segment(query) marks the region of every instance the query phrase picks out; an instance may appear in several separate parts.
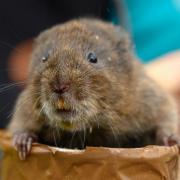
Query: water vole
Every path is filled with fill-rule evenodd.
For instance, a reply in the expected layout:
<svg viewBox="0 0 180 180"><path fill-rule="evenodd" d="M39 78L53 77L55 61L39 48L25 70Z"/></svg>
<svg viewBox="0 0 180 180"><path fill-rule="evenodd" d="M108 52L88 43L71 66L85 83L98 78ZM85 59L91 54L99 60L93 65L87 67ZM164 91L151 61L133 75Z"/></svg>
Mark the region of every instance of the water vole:
<svg viewBox="0 0 180 180"><path fill-rule="evenodd" d="M121 147L137 147L152 144L169 144L171 140L174 140L177 132L178 115L173 102L151 79L147 77L142 66L136 59L131 48L131 43L127 34L122 29L101 21L93 19L81 19L70 21L61 25L58 25L41 33L35 42L29 71L29 75L26 87L19 97L14 110L14 114L9 126L9 130L14 135L13 142L14 146L18 150L20 158L23 160L30 151L32 142L35 141L61 147L72 148L83 148L87 145L92 146Z"/></svg>

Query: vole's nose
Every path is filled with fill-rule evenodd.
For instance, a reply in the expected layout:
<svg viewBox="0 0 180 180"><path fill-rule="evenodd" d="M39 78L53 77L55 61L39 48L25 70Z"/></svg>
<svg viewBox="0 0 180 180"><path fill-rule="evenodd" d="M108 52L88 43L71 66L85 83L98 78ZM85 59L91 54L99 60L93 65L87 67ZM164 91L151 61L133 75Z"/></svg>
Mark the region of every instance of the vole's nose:
<svg viewBox="0 0 180 180"><path fill-rule="evenodd" d="M68 91L70 87L70 83L66 82L62 83L59 84L54 86L54 92L60 95Z"/></svg>

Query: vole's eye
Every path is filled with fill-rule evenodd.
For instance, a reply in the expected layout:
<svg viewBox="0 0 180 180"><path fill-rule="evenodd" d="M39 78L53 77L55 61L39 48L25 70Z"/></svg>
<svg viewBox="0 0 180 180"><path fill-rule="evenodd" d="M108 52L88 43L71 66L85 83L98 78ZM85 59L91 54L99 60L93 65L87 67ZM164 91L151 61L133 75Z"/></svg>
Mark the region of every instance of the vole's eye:
<svg viewBox="0 0 180 180"><path fill-rule="evenodd" d="M87 55L87 60L92 63L97 63L97 57L95 53L91 52Z"/></svg>
<svg viewBox="0 0 180 180"><path fill-rule="evenodd" d="M49 54L44 55L41 59L43 61L41 62L46 62L48 60L49 56Z"/></svg>

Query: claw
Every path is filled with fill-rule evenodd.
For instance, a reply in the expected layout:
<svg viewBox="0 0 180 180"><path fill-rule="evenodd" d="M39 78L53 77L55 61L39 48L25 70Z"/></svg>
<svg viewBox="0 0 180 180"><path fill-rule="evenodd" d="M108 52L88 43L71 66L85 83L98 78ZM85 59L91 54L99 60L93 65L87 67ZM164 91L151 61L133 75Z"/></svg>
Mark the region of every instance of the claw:
<svg viewBox="0 0 180 180"><path fill-rule="evenodd" d="M27 156L30 152L31 151L32 143L36 141L37 139L35 135L31 133L17 133L19 134L15 134L13 138L13 145L18 152L19 157L21 160L25 160Z"/></svg>
<svg viewBox="0 0 180 180"><path fill-rule="evenodd" d="M177 145L178 145L179 148L180 146L180 137L175 135L173 135L169 136L169 137L164 139L166 145L170 146Z"/></svg>
<svg viewBox="0 0 180 180"><path fill-rule="evenodd" d="M27 149L28 155L30 153L31 149L31 147L33 140L32 138L29 138L27 144Z"/></svg>

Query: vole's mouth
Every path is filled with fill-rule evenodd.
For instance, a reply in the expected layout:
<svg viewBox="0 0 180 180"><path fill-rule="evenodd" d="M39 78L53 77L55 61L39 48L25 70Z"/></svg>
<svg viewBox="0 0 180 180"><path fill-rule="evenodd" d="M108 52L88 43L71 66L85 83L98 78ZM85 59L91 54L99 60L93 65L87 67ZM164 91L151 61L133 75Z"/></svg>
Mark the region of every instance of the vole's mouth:
<svg viewBox="0 0 180 180"><path fill-rule="evenodd" d="M72 109L70 105L66 102L65 103L64 99L59 99L56 104L56 107L55 112L60 115L63 116L71 116L75 115L75 110Z"/></svg>
<svg viewBox="0 0 180 180"><path fill-rule="evenodd" d="M58 99L58 101L56 103L56 111L60 113L63 112L67 112L67 113L72 111L70 105L63 100L65 99L60 98L62 99Z"/></svg>
<svg viewBox="0 0 180 180"><path fill-rule="evenodd" d="M73 115L71 116L75 115L75 111L71 109L56 109L55 112L60 115Z"/></svg>
<svg viewBox="0 0 180 180"><path fill-rule="evenodd" d="M71 113L73 111L70 109L56 109L56 112L59 113Z"/></svg>

